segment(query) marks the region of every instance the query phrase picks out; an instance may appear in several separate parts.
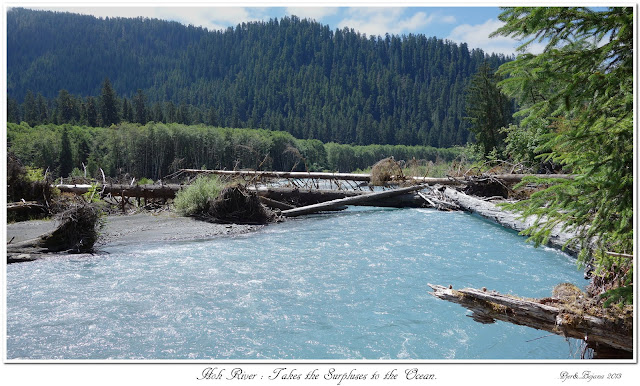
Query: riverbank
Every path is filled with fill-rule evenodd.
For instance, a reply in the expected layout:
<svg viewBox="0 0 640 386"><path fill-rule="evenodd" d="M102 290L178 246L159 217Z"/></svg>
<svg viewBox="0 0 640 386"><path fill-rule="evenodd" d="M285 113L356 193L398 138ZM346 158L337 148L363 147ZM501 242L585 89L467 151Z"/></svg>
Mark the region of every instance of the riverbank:
<svg viewBox="0 0 640 386"><path fill-rule="evenodd" d="M98 242L97 249L102 245L121 244L131 244L139 242L154 242L183 241L205 239L221 236L243 234L263 227L255 225L217 224L201 221L188 217L182 217L172 212L162 212L160 213L141 213L129 215L113 215L107 216L105 226L101 232L101 236ZM36 220L7 224L7 242L15 243L36 238L55 229L56 225L55 220Z"/></svg>

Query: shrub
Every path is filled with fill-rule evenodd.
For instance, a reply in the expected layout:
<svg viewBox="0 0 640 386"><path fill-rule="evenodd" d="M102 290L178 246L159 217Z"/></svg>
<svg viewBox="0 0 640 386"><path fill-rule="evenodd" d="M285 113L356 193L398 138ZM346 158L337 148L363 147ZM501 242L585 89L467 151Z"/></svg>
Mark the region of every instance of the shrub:
<svg viewBox="0 0 640 386"><path fill-rule="evenodd" d="M138 181L138 185L153 185L154 183L154 181L148 178L144 177L139 180Z"/></svg>
<svg viewBox="0 0 640 386"><path fill-rule="evenodd" d="M198 214L205 213L209 211L211 201L218 197L226 184L217 176L199 176L192 184L178 192L174 200L174 206L179 213L185 216L192 216Z"/></svg>

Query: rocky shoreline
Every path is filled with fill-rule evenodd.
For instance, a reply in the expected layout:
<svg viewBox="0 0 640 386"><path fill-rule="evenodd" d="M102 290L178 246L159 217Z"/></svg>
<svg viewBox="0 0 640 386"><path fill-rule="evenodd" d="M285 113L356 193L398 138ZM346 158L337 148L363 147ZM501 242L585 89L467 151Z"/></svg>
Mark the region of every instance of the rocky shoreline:
<svg viewBox="0 0 640 386"><path fill-rule="evenodd" d="M97 252L104 246L122 244L134 244L142 242L164 242L197 240L225 236L239 235L257 230L264 226L257 225L219 224L197 220L193 218L180 216L172 212L164 212L156 213L140 213L128 215L111 215L107 217L104 227L101 232L101 236L96 247ZM55 229L57 223L53 220L34 220L29 221L7 224L6 229L6 242L16 243L36 238ZM25 259L25 261L34 260L33 256ZM45 253L37 257L45 257Z"/></svg>

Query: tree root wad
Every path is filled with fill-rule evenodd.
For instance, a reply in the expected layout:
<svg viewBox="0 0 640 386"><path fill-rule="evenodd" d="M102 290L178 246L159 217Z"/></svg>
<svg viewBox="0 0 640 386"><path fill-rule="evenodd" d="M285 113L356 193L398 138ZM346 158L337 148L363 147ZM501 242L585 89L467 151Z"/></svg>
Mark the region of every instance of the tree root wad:
<svg viewBox="0 0 640 386"><path fill-rule="evenodd" d="M103 225L102 210L91 204L80 203L60 214L56 220L61 224L53 231L34 239L7 245L7 263L35 260L38 255L57 252L78 253L89 253L94 251L94 247L99 238L100 230Z"/></svg>

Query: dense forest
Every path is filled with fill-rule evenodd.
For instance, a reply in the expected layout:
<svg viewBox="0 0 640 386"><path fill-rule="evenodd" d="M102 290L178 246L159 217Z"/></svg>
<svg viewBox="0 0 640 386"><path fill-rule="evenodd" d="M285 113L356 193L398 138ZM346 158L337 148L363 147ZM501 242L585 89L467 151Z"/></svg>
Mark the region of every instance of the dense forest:
<svg viewBox="0 0 640 386"><path fill-rule="evenodd" d="M290 133L257 129L235 129L205 126L190 126L179 124L150 123L143 125L132 123L121 123L107 128L51 124L32 127L24 123L20 124L8 123L7 128L7 139L10 151L29 167L48 171L49 176L83 176L101 178L102 172L109 176L121 176L127 174L139 179L144 177L159 180L181 168L236 169L314 171L326 170L346 172L369 167L384 157L393 156L398 160L420 160L426 162L450 161L461 155L464 149L459 147L443 149L421 146L389 145L374 145L360 146L332 143L323 144L320 140L295 139Z"/></svg>
<svg viewBox="0 0 640 386"><path fill-rule="evenodd" d="M380 144L424 145L442 148L469 142L469 124L465 119L465 91L473 75L485 64L494 69L511 59L433 37L421 35L369 37L346 28L333 31L328 26L294 16L262 22L243 23L222 32L153 19L99 18L74 14L12 8L7 13L8 118L10 122L26 121L32 125L46 123L106 126L114 122L103 122L104 82L109 81L117 105L115 121L207 124L212 126L257 128L289 132L297 138L358 145Z"/></svg>

